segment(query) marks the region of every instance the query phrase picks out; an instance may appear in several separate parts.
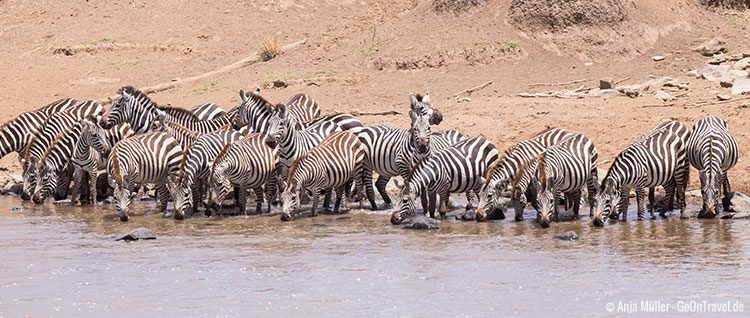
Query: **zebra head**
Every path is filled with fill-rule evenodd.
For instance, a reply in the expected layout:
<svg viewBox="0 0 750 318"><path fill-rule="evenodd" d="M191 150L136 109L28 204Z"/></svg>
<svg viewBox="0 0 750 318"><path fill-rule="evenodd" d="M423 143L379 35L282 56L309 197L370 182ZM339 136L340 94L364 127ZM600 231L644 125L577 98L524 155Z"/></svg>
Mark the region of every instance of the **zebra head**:
<svg viewBox="0 0 750 318"><path fill-rule="evenodd" d="M719 171L716 167L706 166L704 169L699 171L699 175L701 183L701 190L703 201L703 213L700 215L705 218L714 218L718 212L720 194L720 190L722 186L722 179Z"/></svg>
<svg viewBox="0 0 750 318"><path fill-rule="evenodd" d="M188 185L186 179L170 177L167 183L168 188L172 196L174 202L175 212L175 219L182 219L192 211L193 203L193 197L190 185Z"/></svg>
<svg viewBox="0 0 750 318"><path fill-rule="evenodd" d="M29 158L22 161L23 167L22 177L23 179L23 188L21 196L22 200L30 200L32 193L36 186L37 177L36 170L38 162L34 158Z"/></svg>
<svg viewBox="0 0 750 318"><path fill-rule="evenodd" d="M88 145L92 147L101 154L105 157L109 154L110 150L111 150L107 141L106 131L97 124L97 119L91 116L84 118L80 142L88 143ZM77 148L76 151L77 154Z"/></svg>
<svg viewBox="0 0 750 318"><path fill-rule="evenodd" d="M548 228L550 221L550 215L552 211L554 211L556 203L555 200L555 191L553 187L554 182L553 178L548 178L543 175L541 177L541 184L538 188L537 201L539 203L540 211L540 216L539 223L542 228ZM540 170L545 168L541 167L540 166Z"/></svg>
<svg viewBox="0 0 750 318"><path fill-rule="evenodd" d="M282 204L282 208L281 221L287 221L291 220L293 214L299 210L299 202L298 198L301 187L297 179L292 179L286 188L281 195L280 198Z"/></svg>
<svg viewBox="0 0 750 318"><path fill-rule="evenodd" d="M230 182L228 178L225 170L226 168L224 164L220 163L215 163L212 169L211 174L209 177L209 191L212 199L209 205L209 209L220 209L225 198L231 186Z"/></svg>
<svg viewBox="0 0 750 318"><path fill-rule="evenodd" d="M414 112L410 110L410 116L412 121L411 128L410 132L412 145L414 146L416 155L420 159L424 157L428 154L430 147L430 141L431 131L429 122L427 116L419 116Z"/></svg>
<svg viewBox="0 0 750 318"><path fill-rule="evenodd" d="M411 111L412 111L421 116L428 116L430 125L437 125L441 123L443 119L442 113L438 110L436 110L430 102L430 94L426 92L424 96L411 94L410 92L409 97L411 105Z"/></svg>
<svg viewBox="0 0 750 318"><path fill-rule="evenodd" d="M122 175L120 182L114 182L114 191L113 195L115 202L115 206L120 218L121 222L127 222L129 218L128 214L131 202L133 195L131 192L131 188L130 181L127 175Z"/></svg>
<svg viewBox="0 0 750 318"><path fill-rule="evenodd" d="M511 181L511 178L501 178L497 179L490 176L480 189L479 200L479 204L477 208L476 220L479 222L485 221L489 219L501 216L504 217L505 209L500 199L502 191L507 188ZM520 221L517 216L516 220Z"/></svg>
<svg viewBox="0 0 750 318"><path fill-rule="evenodd" d="M523 221L523 213L528 203L524 190L519 187L514 187L511 194L511 202L514 208L515 216L516 221ZM536 189L531 190L536 192Z"/></svg>
<svg viewBox="0 0 750 318"><path fill-rule="evenodd" d="M297 124L287 111L286 106L280 103L276 106L276 109L268 121L266 143L270 148L275 148L281 141L286 139L289 133L289 129Z"/></svg>
<svg viewBox="0 0 750 318"><path fill-rule="evenodd" d="M259 95L260 91L259 87L250 95L246 95L244 91L240 90L241 103L238 107L238 110L232 125L235 130L239 130L244 127L249 126L251 132L265 133L267 128L268 121L274 110L272 105Z"/></svg>
<svg viewBox="0 0 750 318"><path fill-rule="evenodd" d="M416 210L416 204L417 194L415 190L408 184L406 184L403 189L399 196L390 220L392 224L396 225L400 224L409 217L413 216Z"/></svg>
<svg viewBox="0 0 750 318"><path fill-rule="evenodd" d="M132 86L125 86L119 89L120 97L113 102L110 107L101 118L99 123L102 128L109 129L113 126L122 122L127 121L131 118L133 109L136 103L135 90Z"/></svg>
<svg viewBox="0 0 750 318"><path fill-rule="evenodd" d="M602 221L607 217L617 217L618 212L613 210L617 208L621 198L621 189L613 179L609 178L605 178L601 185L599 192L595 197L595 210L593 224L596 226L603 226L604 222Z"/></svg>
<svg viewBox="0 0 750 318"><path fill-rule="evenodd" d="M58 174L55 170L53 165L49 161L44 161L40 163L37 169L37 180L35 190L32 199L34 203L38 204L42 204L52 191L57 188Z"/></svg>

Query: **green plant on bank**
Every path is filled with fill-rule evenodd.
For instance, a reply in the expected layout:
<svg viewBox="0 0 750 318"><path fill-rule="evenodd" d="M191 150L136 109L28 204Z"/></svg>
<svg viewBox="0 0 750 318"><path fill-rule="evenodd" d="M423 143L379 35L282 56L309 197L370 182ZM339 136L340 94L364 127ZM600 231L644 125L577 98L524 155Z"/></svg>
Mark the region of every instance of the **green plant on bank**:
<svg viewBox="0 0 750 318"><path fill-rule="evenodd" d="M284 70L282 71L278 71L271 74L267 77L268 79L273 81L280 80L287 80L295 78L299 71L295 70Z"/></svg>
<svg viewBox="0 0 750 318"><path fill-rule="evenodd" d="M105 37L99 40L93 40L88 44L95 45L99 43L110 42L115 42L112 39Z"/></svg>
<svg viewBox="0 0 750 318"><path fill-rule="evenodd" d="M364 48L359 50L359 53L364 56L371 56L378 52L380 49L380 45L382 44L382 40L378 37L376 32L376 28L374 27L372 32L372 36L369 42L365 41L365 45Z"/></svg>
<svg viewBox="0 0 750 318"><path fill-rule="evenodd" d="M200 95L212 90L218 88L219 82L217 81L211 81L211 82L204 86L191 90L190 93L194 93Z"/></svg>
<svg viewBox="0 0 750 318"><path fill-rule="evenodd" d="M307 73L305 77L308 78L330 77L332 77L336 74L332 71L317 71L313 72Z"/></svg>
<svg viewBox="0 0 750 318"><path fill-rule="evenodd" d="M188 48L192 47L193 45L192 43L188 42L185 42L181 43L182 46Z"/></svg>
<svg viewBox="0 0 750 318"><path fill-rule="evenodd" d="M719 51L721 52L719 53L726 54L730 51L726 48L723 48Z"/></svg>

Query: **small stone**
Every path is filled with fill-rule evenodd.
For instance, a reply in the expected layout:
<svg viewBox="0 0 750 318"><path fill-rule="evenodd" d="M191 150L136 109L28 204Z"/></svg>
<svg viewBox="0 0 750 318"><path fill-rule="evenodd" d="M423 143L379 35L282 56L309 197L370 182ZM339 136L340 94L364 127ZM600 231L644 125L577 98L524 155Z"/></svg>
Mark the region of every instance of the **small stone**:
<svg viewBox="0 0 750 318"><path fill-rule="evenodd" d="M694 48L693 51L697 52L705 56L712 56L717 53L721 52L722 50L726 48L726 42L720 37L716 37Z"/></svg>
<svg viewBox="0 0 750 318"><path fill-rule="evenodd" d="M721 101L725 101L731 99L731 95L725 94L719 94L718 96L717 94L717 99Z"/></svg>
<svg viewBox="0 0 750 318"><path fill-rule="evenodd" d="M471 210L462 212L456 214L456 218L457 220L466 221L475 221L476 219L476 210Z"/></svg>
<svg viewBox="0 0 750 318"><path fill-rule="evenodd" d="M564 240L566 241L579 240L579 237L577 233L573 231L567 231L565 233L553 236L553 239Z"/></svg>
<svg viewBox="0 0 750 318"><path fill-rule="evenodd" d="M687 76L694 77L698 77L699 75L698 70L692 70L687 72Z"/></svg>
<svg viewBox="0 0 750 318"><path fill-rule="evenodd" d="M440 228L437 225L437 221L431 218L427 217L423 215L416 215L406 220L405 224L402 229L428 230L436 230Z"/></svg>
<svg viewBox="0 0 750 318"><path fill-rule="evenodd" d="M601 79L599 88L604 90L605 89L613 89L614 87L614 82L613 78L609 77L604 77L606 78Z"/></svg>
<svg viewBox="0 0 750 318"><path fill-rule="evenodd" d="M675 99L675 97L666 92L662 90L657 90L655 93L656 97L664 101L671 101Z"/></svg>
<svg viewBox="0 0 750 318"><path fill-rule="evenodd" d="M621 96L624 94L619 91L614 89L594 89L585 94L589 97L605 97L603 98Z"/></svg>
<svg viewBox="0 0 750 318"><path fill-rule="evenodd" d="M726 211L733 212L750 211L750 197L742 193L738 192L733 192L728 194L723 200L722 198L722 204L726 207Z"/></svg>
<svg viewBox="0 0 750 318"><path fill-rule="evenodd" d="M744 58L736 62L732 67L733 70L744 70L748 68L750 68L750 57L746 58Z"/></svg>
<svg viewBox="0 0 750 318"><path fill-rule="evenodd" d="M746 58L749 57L750 57L750 50L746 50L742 52L742 56Z"/></svg>
<svg viewBox="0 0 750 318"><path fill-rule="evenodd" d="M717 55L713 57L707 62L709 64L718 65L728 61L728 57L725 55Z"/></svg>
<svg viewBox="0 0 750 318"><path fill-rule="evenodd" d="M750 78L738 78L734 80L731 90L731 94L734 95L748 93L750 93Z"/></svg>
<svg viewBox="0 0 750 318"><path fill-rule="evenodd" d="M661 61L665 59L665 57L664 56L656 55L658 56L653 56L652 59L654 61Z"/></svg>
<svg viewBox="0 0 750 318"><path fill-rule="evenodd" d="M720 86L725 88L732 87L733 85L733 80L730 78L724 78L720 79Z"/></svg>
<svg viewBox="0 0 750 318"><path fill-rule="evenodd" d="M144 227L139 228L135 229L128 233L116 239L118 241L123 240L127 241L148 240L152 240L157 238L152 231Z"/></svg>
<svg viewBox="0 0 750 318"><path fill-rule="evenodd" d="M588 62L584 63L585 66L589 66L593 65L593 62Z"/></svg>
<svg viewBox="0 0 750 318"><path fill-rule="evenodd" d="M273 83L273 87L278 88L284 88L288 86L287 83L281 80L275 80Z"/></svg>
<svg viewBox="0 0 750 318"><path fill-rule="evenodd" d="M740 108L749 108L750 106L747 102L742 102L739 107Z"/></svg>
<svg viewBox="0 0 750 318"><path fill-rule="evenodd" d="M702 78L709 81L717 81L724 77L729 77L730 65L706 65L700 72Z"/></svg>

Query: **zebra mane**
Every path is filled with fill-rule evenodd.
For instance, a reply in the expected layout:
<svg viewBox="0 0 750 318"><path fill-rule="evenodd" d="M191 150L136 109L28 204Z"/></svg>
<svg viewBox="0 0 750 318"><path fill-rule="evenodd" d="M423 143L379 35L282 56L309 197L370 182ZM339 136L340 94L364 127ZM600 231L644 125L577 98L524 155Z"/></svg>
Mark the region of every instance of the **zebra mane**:
<svg viewBox="0 0 750 318"><path fill-rule="evenodd" d="M120 168L119 157L115 154L117 154L117 149L115 149L119 146L119 142L115 144L111 151L111 159L112 168L115 179L119 185L122 185L122 178Z"/></svg>
<svg viewBox="0 0 750 318"><path fill-rule="evenodd" d="M58 133L50 144L45 151L38 164L40 167L42 164L52 152L55 147L70 131L63 131L59 133Z"/></svg>
<svg viewBox="0 0 750 318"><path fill-rule="evenodd" d="M406 185L408 185L411 180L416 173L416 172L420 166L421 167L424 163L429 157L430 156L428 156L419 160L409 172L404 182L406 187Z"/></svg>
<svg viewBox="0 0 750 318"><path fill-rule="evenodd" d="M539 162L537 168L538 173L539 171L541 184L541 189L545 189L547 180L546 177L546 173L545 169L546 163L545 157L543 152L542 154L539 158Z"/></svg>
<svg viewBox="0 0 750 318"><path fill-rule="evenodd" d="M211 175L215 174L214 173L215 168L217 167L217 163L225 157L228 152L230 147L233 143L227 143L222 149L219 153L214 160L214 163L211 168ZM182 174L182 173L183 172L179 173Z"/></svg>
<svg viewBox="0 0 750 318"><path fill-rule="evenodd" d="M181 184L183 179L183 175L185 170L185 166L188 159L190 155L190 148L183 150L183 156L180 163L180 167L177 179L178 180L178 184Z"/></svg>
<svg viewBox="0 0 750 318"><path fill-rule="evenodd" d="M248 98L249 104L258 104L258 102L262 102L261 106L267 104L271 105L274 109L275 111L276 107L273 103L270 102L259 94L251 93L249 97ZM231 109L230 112L232 111Z"/></svg>
<svg viewBox="0 0 750 318"><path fill-rule="evenodd" d="M709 135L708 137L709 141L709 154L708 158L709 162L707 166L703 168L705 169L708 170L708 176L710 181L712 176L713 172L713 170L711 169L707 169L705 168L711 167L713 162L713 141L714 137L713 135Z"/></svg>
<svg viewBox="0 0 750 318"><path fill-rule="evenodd" d="M291 185L292 179L294 175L299 168L299 167L302 162L306 158L309 153L309 152L302 154L293 164L289 171L287 182L288 185Z"/></svg>
<svg viewBox="0 0 750 318"><path fill-rule="evenodd" d="M38 139L38 133L35 133L31 138L28 144L25 148L23 152L23 158L24 162L28 162L30 153L30 149L33 144L35 143L36 139Z"/></svg>
<svg viewBox="0 0 750 318"><path fill-rule="evenodd" d="M515 145L514 145L504 151L503 155L497 160L494 161L490 166L486 174L485 183L487 183L490 181L491 177L495 171L496 170L500 167L500 165L504 163L511 153L512 151L515 147Z"/></svg>
<svg viewBox="0 0 750 318"><path fill-rule="evenodd" d="M177 107L167 106L160 106L156 105L156 108L167 113L171 115L177 115L175 116L183 115L187 117L192 121L199 121L199 119L195 113L187 109Z"/></svg>
<svg viewBox="0 0 750 318"><path fill-rule="evenodd" d="M535 163L535 161L539 159L541 157L541 153L540 155L534 158L530 161L521 165L514 178L512 182L511 189L511 190L516 188L521 180L527 169L528 168Z"/></svg>
<svg viewBox="0 0 750 318"><path fill-rule="evenodd" d="M534 137L538 136L559 128L555 127L551 127L547 126L546 128L533 135Z"/></svg>
<svg viewBox="0 0 750 318"><path fill-rule="evenodd" d="M182 134L189 136L187 137L195 138L199 137L201 133L199 132L193 131L187 128L176 122L171 121L167 120L163 120L162 123L177 131Z"/></svg>

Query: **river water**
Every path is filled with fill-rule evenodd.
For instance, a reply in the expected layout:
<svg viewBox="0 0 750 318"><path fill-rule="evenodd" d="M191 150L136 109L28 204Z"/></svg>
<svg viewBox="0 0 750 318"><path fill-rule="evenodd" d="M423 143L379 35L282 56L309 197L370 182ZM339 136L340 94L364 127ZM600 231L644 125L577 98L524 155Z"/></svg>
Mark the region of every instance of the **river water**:
<svg viewBox="0 0 750 318"><path fill-rule="evenodd" d="M486 223L442 221L439 230L429 232L406 230L390 225L388 212L350 211L346 214L299 217L290 222L280 222L278 215L195 218L183 221L161 218L152 202L136 202L129 223L120 222L113 207L106 205L91 207L46 204L38 206L13 197L0 197L0 317L55 316L173 317L178 315L234 317L263 316L405 316L429 317L478 316L544 316L603 317L627 310L643 313L642 301L660 302L672 308L665 314L684 317L696 315L675 310L700 310L686 305L699 302L741 304L746 315L750 305L750 223L742 220L681 220L676 216L665 219L608 223L604 228L593 228L587 216L577 221L553 223L549 229L540 229L530 211L523 223L509 219ZM142 225L154 231L158 240L119 243L110 239ZM580 235L580 241L557 241L550 237L572 229ZM738 315L725 313L718 316L733 317Z"/></svg>

